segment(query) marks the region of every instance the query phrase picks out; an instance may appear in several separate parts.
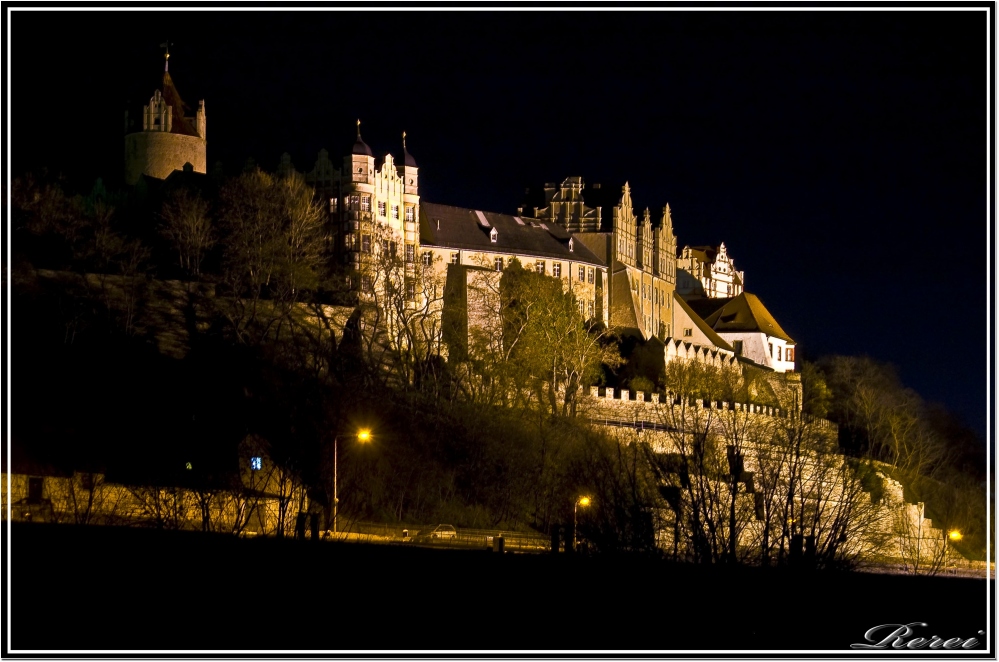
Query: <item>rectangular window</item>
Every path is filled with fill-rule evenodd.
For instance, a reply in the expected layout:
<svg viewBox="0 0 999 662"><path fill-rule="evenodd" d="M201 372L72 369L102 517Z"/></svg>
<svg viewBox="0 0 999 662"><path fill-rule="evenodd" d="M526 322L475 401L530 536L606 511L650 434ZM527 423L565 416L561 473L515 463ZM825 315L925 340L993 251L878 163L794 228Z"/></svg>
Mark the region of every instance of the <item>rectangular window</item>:
<svg viewBox="0 0 999 662"><path fill-rule="evenodd" d="M536 272L540 274L545 274L546 265L544 260L537 260L536 263Z"/></svg>
<svg viewBox="0 0 999 662"><path fill-rule="evenodd" d="M389 241L385 239L380 241L380 246L382 254L386 256L390 254L390 248Z"/></svg>
<svg viewBox="0 0 999 662"><path fill-rule="evenodd" d="M362 235L361 242L361 248L362 252L367 253L371 253L371 239L370 235Z"/></svg>
<svg viewBox="0 0 999 662"><path fill-rule="evenodd" d="M781 356L782 356L781 348L779 345L777 348L777 360L780 361L782 360Z"/></svg>
<svg viewBox="0 0 999 662"><path fill-rule="evenodd" d="M392 210L392 218L398 220L399 218L399 209L398 205L393 205Z"/></svg>
<svg viewBox="0 0 999 662"><path fill-rule="evenodd" d="M406 244L405 251L405 259L406 263L413 263L415 258L415 246L411 244Z"/></svg>
<svg viewBox="0 0 999 662"><path fill-rule="evenodd" d="M769 349L769 354L770 358L773 358L773 343L768 343Z"/></svg>
<svg viewBox="0 0 999 662"><path fill-rule="evenodd" d="M789 362L794 362L794 347L787 347L785 350L785 360Z"/></svg>
<svg viewBox="0 0 999 662"><path fill-rule="evenodd" d="M262 470L262 457L257 456L251 457L250 462L250 466L251 470L256 471Z"/></svg>
<svg viewBox="0 0 999 662"><path fill-rule="evenodd" d="M390 241L389 244L389 253L392 257L396 257L397 255L397 245L395 241Z"/></svg>
<svg viewBox="0 0 999 662"><path fill-rule="evenodd" d="M39 477L29 477L28 484L28 504L38 504L42 501L43 495L43 478Z"/></svg>
<svg viewBox="0 0 999 662"><path fill-rule="evenodd" d="M587 302L588 314L588 319L592 319L594 316L594 303L593 301L589 301Z"/></svg>
<svg viewBox="0 0 999 662"><path fill-rule="evenodd" d="M741 356L743 352L743 340L733 340L733 347L736 355Z"/></svg>
<svg viewBox="0 0 999 662"><path fill-rule="evenodd" d="M496 257L494 263L496 271L502 271L504 266L504 261L503 257Z"/></svg>
<svg viewBox="0 0 999 662"><path fill-rule="evenodd" d="M352 210L358 210L360 202L359 204L360 197L357 195L350 195L350 205Z"/></svg>
<svg viewBox="0 0 999 662"><path fill-rule="evenodd" d="M360 201L360 205L361 211L366 212L371 212L371 198L367 195L362 195Z"/></svg>
<svg viewBox="0 0 999 662"><path fill-rule="evenodd" d="M578 278L580 282L585 282L585 267L583 266L579 266L578 271Z"/></svg>
<svg viewBox="0 0 999 662"><path fill-rule="evenodd" d="M337 210L337 199L338 198L334 197L330 199L330 204L329 211L334 214Z"/></svg>
<svg viewBox="0 0 999 662"><path fill-rule="evenodd" d="M386 214L386 204L384 201L380 201L377 203L378 209L378 213L379 215L384 217Z"/></svg>
<svg viewBox="0 0 999 662"><path fill-rule="evenodd" d="M459 264L459 261L460 257L459 252L452 252L450 258L451 263L454 264Z"/></svg>
<svg viewBox="0 0 999 662"><path fill-rule="evenodd" d="M422 254L422 264L426 267L431 267L433 260L433 253L428 251Z"/></svg>
<svg viewBox="0 0 999 662"><path fill-rule="evenodd" d="M415 283L411 280L406 281L406 292L407 300L411 301L415 300Z"/></svg>
<svg viewBox="0 0 999 662"><path fill-rule="evenodd" d="M557 263L553 263L552 275L557 278L561 278L561 263L555 262Z"/></svg>
<svg viewBox="0 0 999 662"><path fill-rule="evenodd" d="M415 208L412 206L406 206L405 211L405 222L415 222Z"/></svg>
<svg viewBox="0 0 999 662"><path fill-rule="evenodd" d="M578 303L580 316L585 318L585 303L583 300L579 300Z"/></svg>
<svg viewBox="0 0 999 662"><path fill-rule="evenodd" d="M683 331L683 336L686 337L692 337L692 328L684 328Z"/></svg>
<svg viewBox="0 0 999 662"><path fill-rule="evenodd" d="M595 273L594 268L590 267L592 268L588 268L588 276L587 280L589 284L594 284L595 278Z"/></svg>

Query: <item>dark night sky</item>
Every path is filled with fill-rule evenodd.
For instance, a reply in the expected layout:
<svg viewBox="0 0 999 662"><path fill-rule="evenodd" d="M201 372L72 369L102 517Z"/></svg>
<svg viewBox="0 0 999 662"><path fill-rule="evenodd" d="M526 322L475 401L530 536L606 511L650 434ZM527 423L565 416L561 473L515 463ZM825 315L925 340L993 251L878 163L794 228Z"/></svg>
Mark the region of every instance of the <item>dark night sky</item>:
<svg viewBox="0 0 999 662"><path fill-rule="evenodd" d="M188 105L206 99L210 161L235 172L249 156L270 170L286 150L299 170L308 170L324 146L338 162L353 142L356 117L376 155L398 154L402 130L421 169L421 196L428 201L513 213L526 187L576 174L609 187L630 181L636 203L657 213L669 201L680 246L725 242L748 283L811 360L826 353L863 354L898 365L903 380L930 400L942 401L984 435L986 412L987 277L989 76L986 11L748 11L411 12L273 11L14 12L11 19L11 100L13 173L46 166L83 181L120 176L124 105L148 102L162 71L161 41L172 40L171 74Z"/></svg>

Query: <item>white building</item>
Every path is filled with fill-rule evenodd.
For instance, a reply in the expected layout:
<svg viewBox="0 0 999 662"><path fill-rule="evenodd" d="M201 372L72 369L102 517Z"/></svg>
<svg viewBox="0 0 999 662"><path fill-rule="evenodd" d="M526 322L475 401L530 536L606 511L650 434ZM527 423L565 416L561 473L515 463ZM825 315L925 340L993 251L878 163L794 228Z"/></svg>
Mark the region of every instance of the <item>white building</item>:
<svg viewBox="0 0 999 662"><path fill-rule="evenodd" d="M688 302L690 306L717 334L731 345L737 355L747 358L759 365L781 373L794 371L795 351L795 341L783 330L757 296L745 292L736 297L727 299L694 299Z"/></svg>
<svg viewBox="0 0 999 662"><path fill-rule="evenodd" d="M677 261L677 291L686 298L704 297L713 298L725 298L736 297L744 291L744 273L735 269L733 260L728 254L723 241L718 247L708 246L684 247Z"/></svg>

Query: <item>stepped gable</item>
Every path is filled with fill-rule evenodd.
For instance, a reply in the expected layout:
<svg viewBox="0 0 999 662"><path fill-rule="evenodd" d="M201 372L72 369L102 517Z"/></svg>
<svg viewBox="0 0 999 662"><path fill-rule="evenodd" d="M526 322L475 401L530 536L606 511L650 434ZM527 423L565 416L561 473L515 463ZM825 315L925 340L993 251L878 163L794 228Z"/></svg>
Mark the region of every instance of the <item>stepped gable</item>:
<svg viewBox="0 0 999 662"><path fill-rule="evenodd" d="M484 253L513 253L594 264L602 266L602 262L581 242L575 239L572 243L573 251L569 250L571 235L563 228L554 223L546 222L541 223L504 214L425 202L420 205L420 244L432 246L480 251ZM491 241L490 233L494 228L498 234L496 243Z"/></svg>
<svg viewBox="0 0 999 662"><path fill-rule="evenodd" d="M735 349L717 333L712 327L709 322L705 320L678 294L674 292L673 297L675 305L680 307L690 318L700 331L708 337L715 346L733 353Z"/></svg>
<svg viewBox="0 0 999 662"><path fill-rule="evenodd" d="M745 292L731 299L724 300L724 304L708 317L704 321L716 331L721 332L731 331L736 332L742 331L759 332L782 339L790 343L795 343L781 327L759 299L754 295Z"/></svg>

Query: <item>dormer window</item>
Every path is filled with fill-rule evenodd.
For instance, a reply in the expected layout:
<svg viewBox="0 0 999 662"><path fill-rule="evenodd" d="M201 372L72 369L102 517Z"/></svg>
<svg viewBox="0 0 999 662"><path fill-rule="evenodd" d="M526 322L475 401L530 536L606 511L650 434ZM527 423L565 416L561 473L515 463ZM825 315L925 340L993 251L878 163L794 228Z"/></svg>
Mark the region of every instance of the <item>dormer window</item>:
<svg viewBox="0 0 999 662"><path fill-rule="evenodd" d="M498 239L498 232L495 227L491 229L490 234L490 239L492 243L496 243Z"/></svg>

